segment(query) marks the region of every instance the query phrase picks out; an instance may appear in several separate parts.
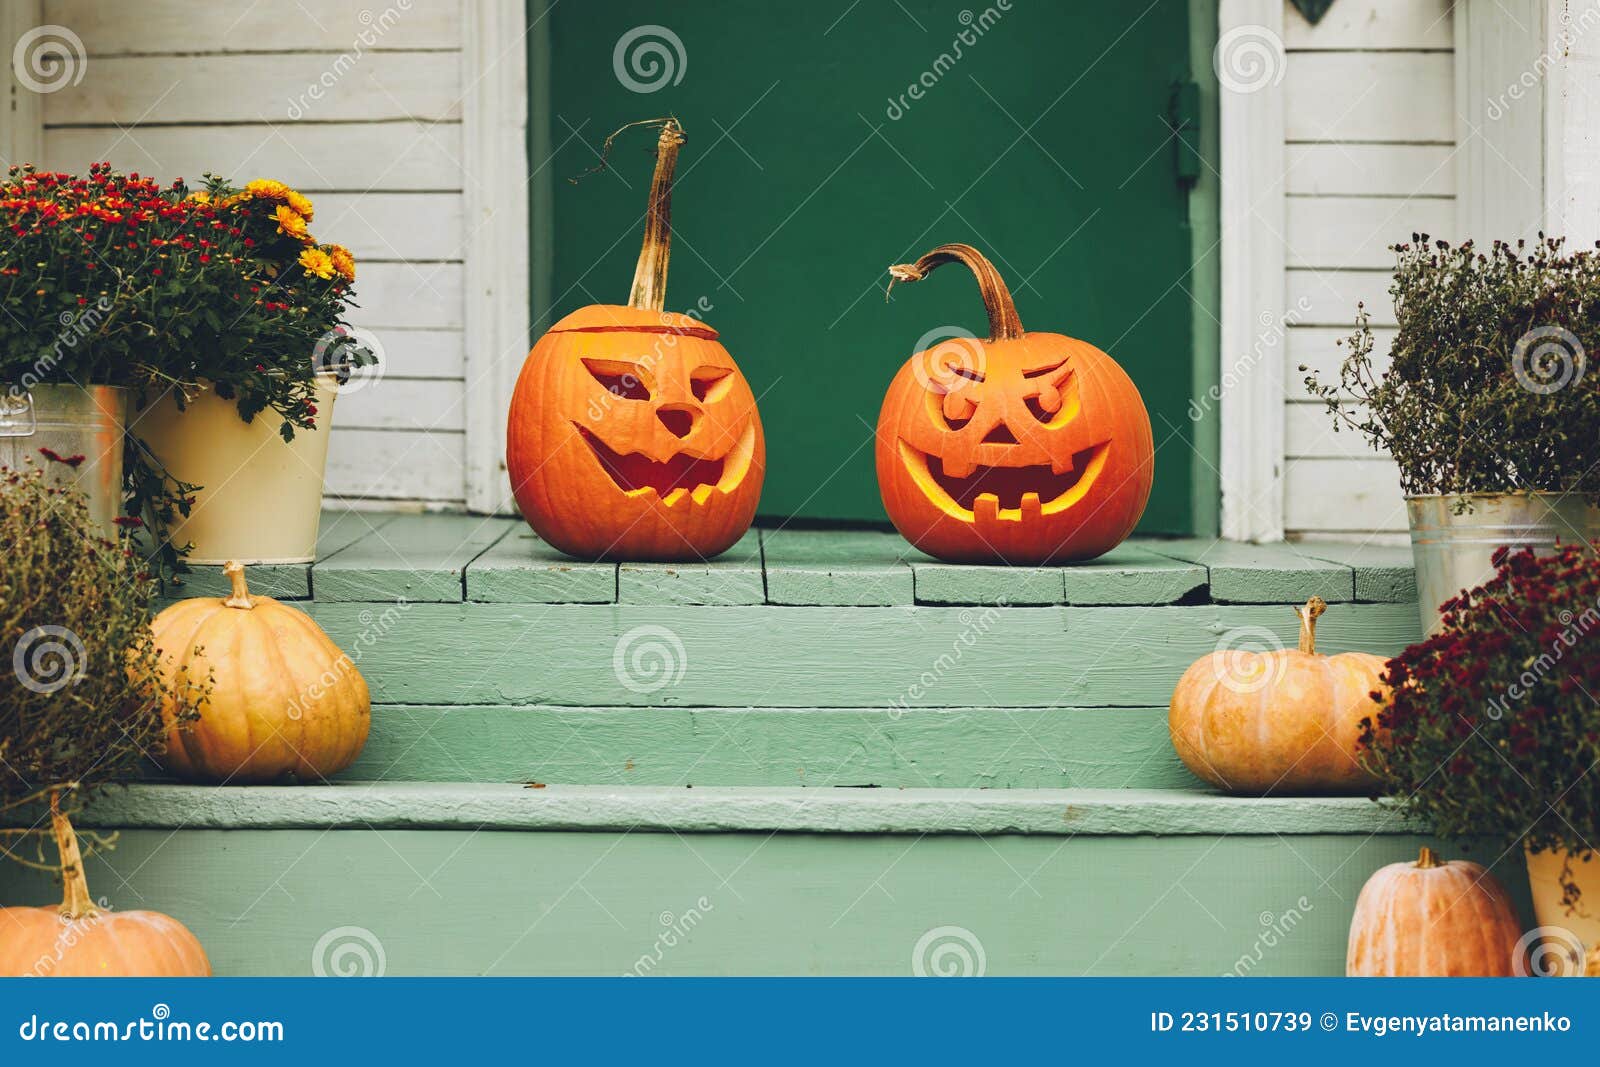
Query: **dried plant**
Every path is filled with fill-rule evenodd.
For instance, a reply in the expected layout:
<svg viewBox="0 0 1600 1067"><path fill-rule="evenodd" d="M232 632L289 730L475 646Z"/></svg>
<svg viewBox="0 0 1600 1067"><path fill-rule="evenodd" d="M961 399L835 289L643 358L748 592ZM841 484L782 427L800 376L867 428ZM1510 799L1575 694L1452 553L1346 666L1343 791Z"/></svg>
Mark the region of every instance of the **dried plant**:
<svg viewBox="0 0 1600 1067"><path fill-rule="evenodd" d="M1398 325L1389 368L1378 374L1373 361L1374 337L1365 308L1360 308L1337 384L1323 384L1313 372L1305 378L1306 387L1326 404L1337 429L1353 429L1395 458L1406 494L1456 494L1531 490L1580 493L1600 499L1600 372L1588 372L1587 353L1600 350L1600 256L1588 250L1565 254L1562 240L1542 237L1532 250L1499 242L1487 253L1414 234L1412 243L1393 246L1398 258L1392 288Z"/></svg>

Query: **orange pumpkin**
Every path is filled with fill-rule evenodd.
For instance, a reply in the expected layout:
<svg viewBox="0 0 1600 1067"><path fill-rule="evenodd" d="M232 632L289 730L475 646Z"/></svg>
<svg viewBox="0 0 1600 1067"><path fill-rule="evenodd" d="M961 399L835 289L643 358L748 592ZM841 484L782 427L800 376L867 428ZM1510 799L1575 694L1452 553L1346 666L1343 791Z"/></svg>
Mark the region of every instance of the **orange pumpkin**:
<svg viewBox="0 0 1600 1067"><path fill-rule="evenodd" d="M514 494L522 514L540 537L564 553L585 559L698 560L720 554L743 536L755 516L765 470L764 438L753 392L714 329L692 316L664 311L670 244L671 183L683 134L675 120L662 125L643 244L628 304L586 306L558 321L532 348L515 386L508 418L506 463Z"/></svg>
<svg viewBox="0 0 1600 1067"><path fill-rule="evenodd" d="M1298 648L1259 651L1223 649L1196 660L1184 673L1172 695L1169 713L1170 738L1180 758L1194 774L1222 789L1238 793L1361 792L1375 781L1359 761L1362 720L1375 717L1380 708L1370 694L1387 691L1380 680L1387 661L1381 656L1355 652L1323 657L1315 652L1315 625L1327 605L1315 596L1298 612L1301 622Z"/></svg>
<svg viewBox="0 0 1600 1067"><path fill-rule="evenodd" d="M1523 932L1511 900L1502 885L1479 864L1467 861L1442 862L1429 847L1422 847L1417 861L1391 864L1380 869L1366 883L1357 900L1349 934L1346 976L1403 976L1407 977L1508 976L1530 973L1521 957Z"/></svg>
<svg viewBox="0 0 1600 1067"><path fill-rule="evenodd" d="M62 863L64 899L60 907L0 907L0 977L204 977L212 974L209 960L195 936L177 920L153 911L103 912L96 907L88 891L77 838L55 795L51 797L51 821Z"/></svg>
<svg viewBox="0 0 1600 1067"><path fill-rule="evenodd" d="M225 598L191 598L169 606L153 620L154 641L161 655L167 735L166 767L182 779L240 784L275 781L291 774L302 780L320 781L349 765L361 751L370 730L371 704L368 687L352 661L306 613L268 597L250 595L242 564L229 562L223 570L232 581L232 594ZM200 696L197 721L181 721L173 696L209 686Z"/></svg>
<svg viewBox="0 0 1600 1067"><path fill-rule="evenodd" d="M876 463L880 492L888 515L905 538L927 553L948 561L1035 564L1089 559L1109 551L1129 535L1144 512L1154 475L1152 433L1147 412L1132 380L1103 350L1061 334L1024 331L1005 283L991 263L971 245L949 244L933 249L915 263L890 267L893 283L918 281L943 263L961 262L974 272L989 320L989 339L951 338L913 356L891 382L877 422Z"/></svg>

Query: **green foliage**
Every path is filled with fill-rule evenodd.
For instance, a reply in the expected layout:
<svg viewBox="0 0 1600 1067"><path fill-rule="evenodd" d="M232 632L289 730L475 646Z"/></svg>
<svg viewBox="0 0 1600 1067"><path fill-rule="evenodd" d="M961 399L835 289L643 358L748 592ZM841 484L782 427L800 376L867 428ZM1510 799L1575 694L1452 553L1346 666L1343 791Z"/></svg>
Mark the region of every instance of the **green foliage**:
<svg viewBox="0 0 1600 1067"><path fill-rule="evenodd" d="M1497 574L1490 581L1444 603L1440 631L1391 660L1386 678L1394 697L1365 733L1370 766L1401 805L1442 835L1463 840L1487 835L1505 848L1565 849L1584 855L1600 837L1600 793L1593 774L1600 757L1600 575L1600 561L1590 545L1564 545L1551 556L1537 557L1529 550L1496 553Z"/></svg>
<svg viewBox="0 0 1600 1067"><path fill-rule="evenodd" d="M1388 369L1379 375L1372 360L1374 338L1363 307L1336 384L1322 384L1314 373L1305 378L1307 388L1326 403L1336 426L1360 431L1374 448L1389 451L1397 461L1405 493L1418 495L1535 490L1582 493L1600 499L1600 373L1586 367L1589 353L1600 354L1600 256L1589 250L1563 254L1561 239L1542 239L1532 250L1497 242L1489 253L1478 252L1471 242L1455 247L1422 234L1394 248L1399 258L1391 289L1399 326Z"/></svg>

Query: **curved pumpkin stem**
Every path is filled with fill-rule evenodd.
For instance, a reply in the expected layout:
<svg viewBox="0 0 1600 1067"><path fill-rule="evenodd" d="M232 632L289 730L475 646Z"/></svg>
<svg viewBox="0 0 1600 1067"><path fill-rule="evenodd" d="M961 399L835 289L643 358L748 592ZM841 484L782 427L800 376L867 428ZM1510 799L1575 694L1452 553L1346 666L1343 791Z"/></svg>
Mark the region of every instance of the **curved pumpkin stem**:
<svg viewBox="0 0 1600 1067"><path fill-rule="evenodd" d="M1314 596L1309 599L1304 607L1295 609L1301 623L1298 647L1301 652L1315 653L1315 640L1316 620L1327 608L1326 602L1320 597Z"/></svg>
<svg viewBox="0 0 1600 1067"><path fill-rule="evenodd" d="M676 119L669 117L629 125L662 124L657 146L657 159L650 189L643 242L628 301L629 307L658 312L664 311L667 275L671 246L670 211L673 179L680 147L685 141L683 129Z"/></svg>
<svg viewBox="0 0 1600 1067"><path fill-rule="evenodd" d="M225 607L248 610L253 609L255 602L250 594L246 579L244 566L239 561L230 561L223 567L223 572L231 581L231 595L222 601Z"/></svg>
<svg viewBox="0 0 1600 1067"><path fill-rule="evenodd" d="M889 266L889 292L896 282L916 282L941 265L958 261L968 267L976 277L989 322L991 341L1021 339L1025 333L1007 285L994 265L973 246L952 242L930 250L914 263Z"/></svg>
<svg viewBox="0 0 1600 1067"><path fill-rule="evenodd" d="M1442 862L1432 848L1427 846L1421 846L1419 856L1415 866L1420 869L1429 869L1442 866Z"/></svg>
<svg viewBox="0 0 1600 1067"><path fill-rule="evenodd" d="M60 912L65 919L74 920L96 916L98 912L87 886L79 844L69 819L60 807L60 790L54 788L50 794L50 809L52 830L60 857L64 894Z"/></svg>

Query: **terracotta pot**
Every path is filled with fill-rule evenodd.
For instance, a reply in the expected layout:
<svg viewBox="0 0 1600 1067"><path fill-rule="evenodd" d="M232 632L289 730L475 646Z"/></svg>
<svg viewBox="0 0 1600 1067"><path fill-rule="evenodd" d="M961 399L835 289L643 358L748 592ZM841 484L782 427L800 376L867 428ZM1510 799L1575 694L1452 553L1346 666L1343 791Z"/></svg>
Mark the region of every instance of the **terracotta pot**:
<svg viewBox="0 0 1600 1067"><path fill-rule="evenodd" d="M332 375L318 379L316 430L297 430L293 442L284 442L278 434L279 418L266 411L248 423L241 420L234 402L223 400L207 388L181 411L170 394L130 418L130 433L142 439L175 478L201 486L189 517L171 532L173 544L193 543L189 563L219 565L234 560L254 565L301 563L314 561L331 419L338 386Z"/></svg>
<svg viewBox="0 0 1600 1067"><path fill-rule="evenodd" d="M1560 876L1568 854L1560 849L1540 853L1528 852L1526 858L1532 902L1539 926L1545 931L1544 948L1547 955L1547 969L1554 973L1569 973L1567 967L1582 967L1577 958L1590 957L1600 948L1600 859L1593 855L1581 862L1576 859L1572 860L1572 878L1582 894L1570 915L1563 900Z"/></svg>

